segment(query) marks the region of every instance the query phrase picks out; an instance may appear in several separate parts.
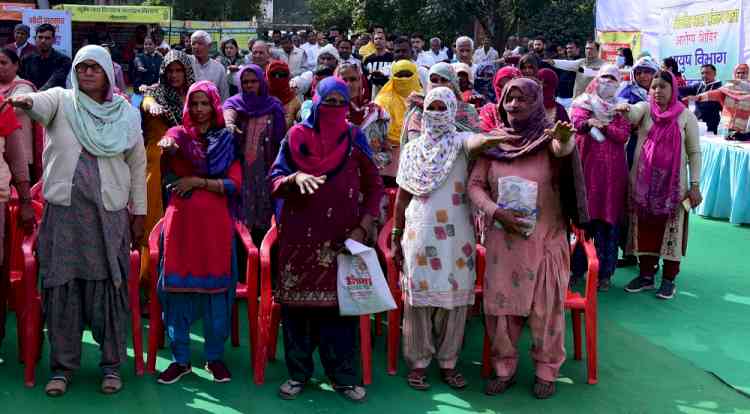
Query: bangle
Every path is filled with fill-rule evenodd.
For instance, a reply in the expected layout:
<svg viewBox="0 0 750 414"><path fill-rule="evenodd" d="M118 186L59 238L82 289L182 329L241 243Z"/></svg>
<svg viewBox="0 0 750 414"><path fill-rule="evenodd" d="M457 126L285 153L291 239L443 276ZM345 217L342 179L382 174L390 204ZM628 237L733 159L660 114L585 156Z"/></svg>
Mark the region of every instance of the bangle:
<svg viewBox="0 0 750 414"><path fill-rule="evenodd" d="M391 235L397 237L402 236L404 232L404 229L400 228L396 228L394 227L391 232Z"/></svg>

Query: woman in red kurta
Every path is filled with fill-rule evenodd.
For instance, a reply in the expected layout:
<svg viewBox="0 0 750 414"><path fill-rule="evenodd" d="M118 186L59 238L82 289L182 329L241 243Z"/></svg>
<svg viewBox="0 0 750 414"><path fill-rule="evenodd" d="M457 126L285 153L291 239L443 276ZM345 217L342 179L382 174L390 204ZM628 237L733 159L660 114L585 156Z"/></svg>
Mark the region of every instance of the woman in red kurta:
<svg viewBox="0 0 750 414"><path fill-rule="evenodd" d="M236 281L236 269L233 247L233 218L239 210L239 191L242 181L241 167L237 158L233 134L225 128L218 91L211 81L201 81L190 87L187 96L182 125L169 129L159 145L166 150L162 161L163 177L170 192L169 203L165 213L161 251L159 289L165 323L170 340L174 361L158 378L159 383L172 384L191 371L189 346L191 322L203 318L204 328L206 369L212 373L216 382L228 382L232 376L222 361L224 343L229 333L229 312L233 301Z"/></svg>
<svg viewBox="0 0 750 414"><path fill-rule="evenodd" d="M313 352L317 346L324 367L336 390L351 400L362 401L367 393L360 385L356 351L358 317L339 316L337 292L337 255L342 249L345 240L349 238L362 242L368 239L368 231L379 212L379 204L383 194L383 184L363 134L345 119L350 104L347 85L338 78L328 77L317 85L311 114L307 120L291 128L271 171L272 196L283 201L283 206L277 216L279 239L279 265L276 298L282 304L285 356L290 379L280 386L279 395L285 399L295 399L313 373Z"/></svg>

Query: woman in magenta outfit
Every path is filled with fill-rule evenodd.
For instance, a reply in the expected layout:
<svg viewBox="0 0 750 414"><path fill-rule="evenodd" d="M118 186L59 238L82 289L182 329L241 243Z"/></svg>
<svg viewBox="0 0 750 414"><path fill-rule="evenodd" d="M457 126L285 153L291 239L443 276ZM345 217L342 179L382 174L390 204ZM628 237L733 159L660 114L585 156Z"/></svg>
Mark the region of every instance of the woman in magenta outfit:
<svg viewBox="0 0 750 414"><path fill-rule="evenodd" d="M279 393L283 399L295 399L313 374L313 352L317 347L327 376L332 380L334 389L350 400L361 401L367 396L364 387L360 386L357 358L358 317L339 316L337 292L337 257L346 239L367 240L373 219L379 214L379 206L383 193L383 184L363 133L345 120L350 100L347 85L338 78L328 77L317 85L311 115L303 122L290 129L270 173L272 197L284 200L278 219L279 263L276 298L282 305L285 357L290 379L281 385Z"/></svg>
<svg viewBox="0 0 750 414"><path fill-rule="evenodd" d="M229 335L229 314L234 297L236 278L236 270L233 247L233 217L239 212L242 171L236 152L233 134L225 128L218 89L210 81L200 81L191 86L187 94L182 125L170 128L159 144L165 151L162 161L162 177L170 192L169 203L164 216L160 265L159 293L174 361L158 378L159 383L172 384L191 371L190 356L190 325L197 320L202 318L206 367L217 383L231 381L231 374L222 361L224 343Z"/></svg>
<svg viewBox="0 0 750 414"><path fill-rule="evenodd" d="M487 132L501 126L502 122L499 115L500 104L491 102L484 105L480 111L480 127L482 131ZM519 69L513 66L505 66L496 72L493 81L493 86L498 100L499 100L503 89L506 83L516 78L522 77L522 74Z"/></svg>
<svg viewBox="0 0 750 414"><path fill-rule="evenodd" d="M585 93L573 100L571 116L574 126L578 131L576 138L582 161L587 190L588 208L591 220L589 230L593 236L600 265L599 272L599 290L606 291L610 286L610 280L616 269L618 252L618 224L623 217L625 209L628 184L628 170L625 149L625 144L629 138L630 126L625 116L615 112L617 102L616 93L620 80L620 72L615 65L606 65L601 68L597 77L589 84ZM573 272L571 284L575 284L583 275L586 269L586 259L583 250L580 246L573 255Z"/></svg>

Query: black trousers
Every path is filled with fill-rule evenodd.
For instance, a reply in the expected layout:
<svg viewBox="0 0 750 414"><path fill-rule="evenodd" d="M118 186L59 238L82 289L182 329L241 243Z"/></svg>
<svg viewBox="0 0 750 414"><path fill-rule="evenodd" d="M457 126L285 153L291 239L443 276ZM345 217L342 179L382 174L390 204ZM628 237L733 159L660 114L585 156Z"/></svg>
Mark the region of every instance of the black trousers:
<svg viewBox="0 0 750 414"><path fill-rule="evenodd" d="M327 377L332 381L335 386L347 386L360 385L358 341L359 317L340 316L337 308L328 308L290 307L283 304L281 312L284 340L285 358L290 378L295 381L306 382L312 377L314 370L313 352L317 349Z"/></svg>

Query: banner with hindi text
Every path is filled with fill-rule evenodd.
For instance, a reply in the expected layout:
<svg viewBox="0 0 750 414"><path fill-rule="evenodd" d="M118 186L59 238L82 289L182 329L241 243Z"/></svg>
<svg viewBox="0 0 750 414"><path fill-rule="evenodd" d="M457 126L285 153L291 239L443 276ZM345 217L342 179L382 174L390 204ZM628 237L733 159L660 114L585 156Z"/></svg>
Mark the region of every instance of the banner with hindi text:
<svg viewBox="0 0 750 414"><path fill-rule="evenodd" d="M666 31L660 36L660 56L663 58L671 56L675 58L686 79L691 80L700 80L700 67L705 64L713 64L717 69L717 78L723 80L731 79L734 66L739 62L740 42L741 0L722 0L691 3L689 6L668 7L661 9Z"/></svg>
<svg viewBox="0 0 750 414"><path fill-rule="evenodd" d="M43 24L50 24L55 27L55 42L53 46L56 50L70 57L73 57L72 37L72 25L70 12L66 11L43 9L25 9L22 13L22 23L28 25L32 34L35 33L37 27ZM34 35L29 38L29 42L34 43Z"/></svg>

